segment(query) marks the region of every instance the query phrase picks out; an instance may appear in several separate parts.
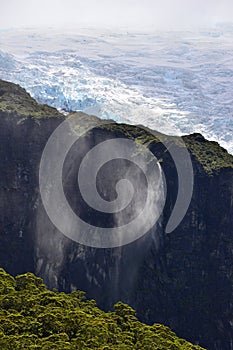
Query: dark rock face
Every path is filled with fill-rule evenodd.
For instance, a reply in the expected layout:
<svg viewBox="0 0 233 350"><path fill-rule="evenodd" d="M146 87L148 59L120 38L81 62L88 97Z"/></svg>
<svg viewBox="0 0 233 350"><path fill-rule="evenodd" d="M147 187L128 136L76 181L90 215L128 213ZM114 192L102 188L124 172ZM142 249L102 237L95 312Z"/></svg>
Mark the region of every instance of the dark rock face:
<svg viewBox="0 0 233 350"><path fill-rule="evenodd" d="M0 112L0 134L1 144L0 153L1 165L0 182L1 186L0 193L0 208L1 214L0 218L1 236L0 255L1 265L14 274L30 271L34 271L35 227L35 219L39 201L38 182L38 174L39 164L43 149L49 136L54 129L60 122L58 118L45 118L41 122L32 118L28 118L24 119L15 115Z"/></svg>
<svg viewBox="0 0 233 350"><path fill-rule="evenodd" d="M174 163L160 142L151 142L149 147L158 159L163 158L161 165L167 179L167 197L164 212L158 224L145 236L129 245L113 249L97 249L85 247L68 239L55 228L47 216L40 199L38 180L39 163L45 145L50 135L64 118L51 115L43 118L23 117L16 114L0 111L0 137L1 141L0 156L1 161L0 184L0 265L13 275L29 271L34 272L44 278L46 284L51 288L67 291L77 288L86 291L88 297L96 299L99 306L107 310L112 308L113 304L119 300L126 302L136 309L140 319L148 323L159 322L167 325L176 331L178 335L212 350L233 350L233 344L233 202L233 169L229 164L233 159L229 156L227 166L222 166L208 173L195 152L194 147L204 149L211 154L212 143L206 141L199 135L192 135L184 138L190 146L195 178L193 197L186 216L174 232L166 235L164 230L177 196L177 175ZM105 139L113 137L125 137L124 132L117 127L112 130L95 130L88 135L83 147L78 147L77 163L70 161L67 167L71 181L77 173L78 162L86 152L87 145L94 145ZM88 220L89 216L87 207L74 202L80 214ZM72 181L67 186L68 195L74 185ZM113 176L110 168L105 175ZM130 127L137 135L136 128Z"/></svg>

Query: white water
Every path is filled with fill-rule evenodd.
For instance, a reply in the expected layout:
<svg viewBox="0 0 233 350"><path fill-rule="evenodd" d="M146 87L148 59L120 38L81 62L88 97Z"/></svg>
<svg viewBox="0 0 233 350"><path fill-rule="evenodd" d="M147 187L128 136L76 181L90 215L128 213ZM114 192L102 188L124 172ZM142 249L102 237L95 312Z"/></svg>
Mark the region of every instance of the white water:
<svg viewBox="0 0 233 350"><path fill-rule="evenodd" d="M208 31L171 33L117 33L84 29L64 34L54 30L44 31L23 30L19 31L13 30L0 32L0 78L18 83L24 87L41 103L47 103L61 110L80 110L106 118L112 118L118 121L124 121L134 124L142 124L169 134L185 134L195 132L200 132L209 139L217 141L233 154L233 26L222 25Z"/></svg>

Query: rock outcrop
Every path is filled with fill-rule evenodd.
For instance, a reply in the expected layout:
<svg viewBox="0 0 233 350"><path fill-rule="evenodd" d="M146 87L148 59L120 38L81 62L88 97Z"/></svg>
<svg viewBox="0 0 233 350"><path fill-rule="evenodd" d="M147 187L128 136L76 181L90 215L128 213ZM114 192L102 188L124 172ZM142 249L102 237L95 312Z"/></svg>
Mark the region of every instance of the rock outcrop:
<svg viewBox="0 0 233 350"><path fill-rule="evenodd" d="M55 288L68 292L74 289L86 290L88 297L96 299L98 306L106 310L111 309L114 303L120 300L127 303L137 310L138 317L143 321L150 324L156 322L168 325L180 336L211 350L233 350L233 344L233 167L233 158L215 142L206 141L199 133L183 137L191 156L194 173L194 187L193 196L187 214L179 226L171 234L165 233L165 227L175 203L178 189L178 182L175 164L166 148L156 137L138 127L120 124L113 124L109 127L97 128L91 131L85 138L84 146L77 148L77 164L70 159L67 166L70 181L66 187L68 198L73 188L78 165L88 146L113 137L127 137L147 145L159 160L167 181L167 197L163 214L158 225L142 238L129 245L112 249L97 249L83 246L68 239L55 228L47 216L40 198L38 179L39 166L42 152L49 137L65 117L53 108L39 105L20 87L11 83L0 81L0 137L1 141L0 156L1 161L0 184L0 265L9 273L15 275L31 271L42 277L49 288ZM102 218L92 214L86 206L74 201L73 205L86 220L93 216L97 221ZM180 147L177 138L162 135L176 147ZM105 175L113 175L110 168ZM80 113L80 118L88 117Z"/></svg>

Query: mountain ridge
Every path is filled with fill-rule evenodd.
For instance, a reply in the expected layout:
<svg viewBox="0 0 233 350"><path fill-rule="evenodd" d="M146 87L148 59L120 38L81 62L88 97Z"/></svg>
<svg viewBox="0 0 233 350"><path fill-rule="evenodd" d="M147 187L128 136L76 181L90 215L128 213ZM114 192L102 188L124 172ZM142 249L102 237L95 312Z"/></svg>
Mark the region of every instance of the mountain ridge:
<svg viewBox="0 0 233 350"><path fill-rule="evenodd" d="M42 277L46 285L51 289L56 288L61 291L70 292L72 288L86 290L88 298L96 300L98 305L105 310L110 310L117 301L121 300L136 309L140 321L150 324L156 322L168 325L181 337L200 344L210 350L232 350L232 301L233 282L232 277L233 255L232 229L233 191L232 185L233 181L232 156L214 142L208 141L198 134L183 137L191 156L194 174L194 183L193 196L186 216L172 234L165 234L165 228L176 200L178 187L176 167L164 145L157 140L163 137L169 138L171 146L180 147L179 138L158 134L159 138L137 126L113 123L96 128L83 138L83 147L78 147L77 162L85 155L89 145L94 146L107 138L126 137L147 145L159 160L167 181L167 195L165 207L159 225L139 240L129 245L117 249L95 249L80 245L64 237L50 222L41 202L38 179L40 159L48 138L66 117L49 109L50 113L46 118L42 107L42 118L33 115L31 101L27 113L17 112L17 107L7 111L2 109L0 99L0 136L1 140L0 157L3 165L0 176L0 243L0 264L9 274L16 275L30 271ZM71 171L74 181L68 184L68 192L75 192L77 164L70 159ZM89 212L83 205L76 207L87 218ZM114 178L115 170L110 168L105 175ZM8 102L14 101L13 91ZM85 114L80 113L79 118L86 118ZM40 115L40 105L35 109ZM24 97L18 102L23 104Z"/></svg>
<svg viewBox="0 0 233 350"><path fill-rule="evenodd" d="M0 80L0 111L11 114L16 112L18 116L35 118L56 117L65 118L64 114L56 110L56 108L40 104L26 92L26 90L19 85L6 81ZM231 155L215 141L206 140L200 133L194 133L189 135L185 135L181 137L184 141L188 149L197 159L202 165L205 170L211 174L214 171L218 170L222 167L228 167L233 168L233 156ZM165 141L170 140L172 141L179 140L180 137L174 136L169 136L153 130L143 127L144 132L148 131L148 138L144 135L136 137L137 133L137 128L140 128L140 125L131 125L123 123L116 123L112 120L113 124L109 127L120 131L129 136L131 131L131 136L137 139L141 137L141 142L146 143L156 141L156 134ZM81 112L75 112L87 118L96 118L101 121L100 118ZM209 157L208 158L205 149L206 146L208 146ZM65 116L67 117L71 116L75 111ZM106 128L109 129L108 125Z"/></svg>

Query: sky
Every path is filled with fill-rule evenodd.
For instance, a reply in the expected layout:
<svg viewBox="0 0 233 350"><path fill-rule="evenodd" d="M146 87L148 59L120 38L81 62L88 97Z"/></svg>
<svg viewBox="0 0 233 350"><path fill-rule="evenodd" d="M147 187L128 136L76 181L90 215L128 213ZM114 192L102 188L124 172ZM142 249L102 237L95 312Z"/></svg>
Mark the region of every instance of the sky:
<svg viewBox="0 0 233 350"><path fill-rule="evenodd" d="M143 28L154 29L181 29L190 27L211 26L218 22L233 22L233 0L126 0L33 0L0 0L0 29L6 29L16 27L25 27L29 26L42 27L77 27L85 25L87 26L110 27L124 27L128 29L139 29Z"/></svg>

